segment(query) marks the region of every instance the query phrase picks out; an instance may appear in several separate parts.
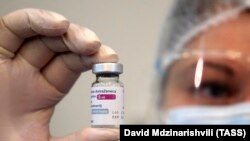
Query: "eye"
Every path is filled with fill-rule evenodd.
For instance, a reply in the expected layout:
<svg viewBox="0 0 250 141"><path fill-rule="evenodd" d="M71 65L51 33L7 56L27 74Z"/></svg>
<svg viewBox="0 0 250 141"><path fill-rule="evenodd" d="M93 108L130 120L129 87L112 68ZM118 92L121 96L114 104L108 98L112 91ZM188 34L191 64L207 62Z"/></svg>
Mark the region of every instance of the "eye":
<svg viewBox="0 0 250 141"><path fill-rule="evenodd" d="M209 82L211 83L206 83L200 84L202 85L198 88L195 88L194 93L195 95L203 97L218 98L229 97L231 95L231 91L230 86L228 86L225 84L221 84L214 82Z"/></svg>

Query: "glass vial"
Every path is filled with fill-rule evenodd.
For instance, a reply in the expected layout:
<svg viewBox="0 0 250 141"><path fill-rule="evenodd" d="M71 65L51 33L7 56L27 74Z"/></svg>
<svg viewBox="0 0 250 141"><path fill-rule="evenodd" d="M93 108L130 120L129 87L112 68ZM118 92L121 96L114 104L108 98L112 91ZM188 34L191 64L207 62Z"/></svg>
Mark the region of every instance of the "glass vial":
<svg viewBox="0 0 250 141"><path fill-rule="evenodd" d="M123 83L119 81L119 75L124 72L123 71L123 66L122 64L114 63L101 63L97 64L94 64L92 70L93 73L96 74L96 80L93 84L92 82L91 95L91 123L92 127L109 128L119 128L120 124L124 124L124 87Z"/></svg>

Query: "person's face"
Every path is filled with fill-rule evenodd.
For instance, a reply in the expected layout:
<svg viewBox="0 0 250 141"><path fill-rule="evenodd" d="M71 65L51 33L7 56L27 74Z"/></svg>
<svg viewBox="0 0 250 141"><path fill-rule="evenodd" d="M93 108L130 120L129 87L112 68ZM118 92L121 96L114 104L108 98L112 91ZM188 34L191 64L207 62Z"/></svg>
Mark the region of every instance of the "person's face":
<svg viewBox="0 0 250 141"><path fill-rule="evenodd" d="M246 57L250 57L250 15L247 13L241 15L237 18L215 26L211 27L206 31L202 33L186 45L186 48L191 49L202 49L206 51L217 51L225 55L221 56L205 55L200 62L200 68L197 64L200 56L191 57L187 59L181 59L176 61L167 71L167 77L164 84L163 102L162 104L163 108L171 108L189 105L225 105L243 102L250 101L250 64L249 60L243 58ZM245 55L242 57L238 54ZM200 69L201 73L197 73ZM202 78L196 78L197 76ZM199 81L201 82L194 82Z"/></svg>

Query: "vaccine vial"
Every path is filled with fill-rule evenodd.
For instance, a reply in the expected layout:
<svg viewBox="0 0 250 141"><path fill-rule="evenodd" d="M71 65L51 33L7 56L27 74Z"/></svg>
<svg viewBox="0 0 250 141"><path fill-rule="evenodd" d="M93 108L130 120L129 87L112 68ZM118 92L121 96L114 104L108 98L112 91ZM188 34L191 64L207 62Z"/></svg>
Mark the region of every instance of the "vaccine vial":
<svg viewBox="0 0 250 141"><path fill-rule="evenodd" d="M118 63L101 63L97 64L93 64L92 72L96 75L96 81L92 83L91 94L91 123L92 127L109 128L119 128L122 123L123 125L124 121L124 87L123 83L119 81L119 75L123 73L123 65Z"/></svg>

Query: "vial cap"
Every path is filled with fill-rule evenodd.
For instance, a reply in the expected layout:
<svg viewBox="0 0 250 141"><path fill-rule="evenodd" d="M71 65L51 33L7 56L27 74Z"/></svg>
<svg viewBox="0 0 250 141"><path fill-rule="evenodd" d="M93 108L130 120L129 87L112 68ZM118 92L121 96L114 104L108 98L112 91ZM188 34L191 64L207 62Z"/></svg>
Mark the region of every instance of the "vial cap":
<svg viewBox="0 0 250 141"><path fill-rule="evenodd" d="M123 65L119 63L97 63L99 64L94 64L92 70L93 73L96 74L110 73L114 73L119 74L123 73Z"/></svg>

